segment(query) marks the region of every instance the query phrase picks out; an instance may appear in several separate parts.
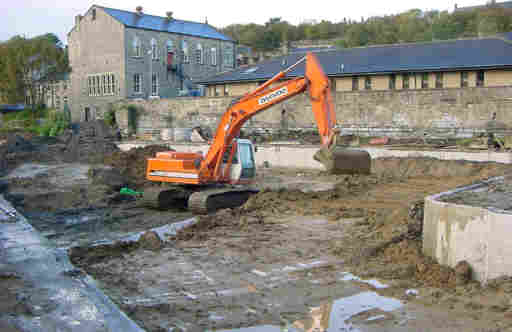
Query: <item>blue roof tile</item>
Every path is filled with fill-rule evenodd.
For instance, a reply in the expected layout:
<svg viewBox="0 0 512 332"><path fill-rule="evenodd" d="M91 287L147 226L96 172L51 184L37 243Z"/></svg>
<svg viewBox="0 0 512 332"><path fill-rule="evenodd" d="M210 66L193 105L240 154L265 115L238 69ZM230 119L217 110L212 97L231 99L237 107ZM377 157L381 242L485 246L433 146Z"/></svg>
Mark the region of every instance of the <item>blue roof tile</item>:
<svg viewBox="0 0 512 332"><path fill-rule="evenodd" d="M497 38L488 38L484 39L466 39L426 43L404 44L364 47L317 52L315 53L324 70L328 76L342 76L402 72L443 71L482 68L512 68L512 42ZM260 81L265 80L294 63L304 55L304 53L295 53L275 58L247 67L240 68L213 76L197 82L203 84L213 84L227 82ZM300 76L304 75L304 64L301 64L288 73L289 77ZM258 69L251 70L254 66Z"/></svg>
<svg viewBox="0 0 512 332"><path fill-rule="evenodd" d="M204 23L193 22L174 19L169 20L165 17L162 17L145 14L141 16L136 13L122 10L103 7L99 7L111 16L126 26L132 28L146 29L165 32L182 34L228 41L233 41L232 39L216 30L214 27Z"/></svg>

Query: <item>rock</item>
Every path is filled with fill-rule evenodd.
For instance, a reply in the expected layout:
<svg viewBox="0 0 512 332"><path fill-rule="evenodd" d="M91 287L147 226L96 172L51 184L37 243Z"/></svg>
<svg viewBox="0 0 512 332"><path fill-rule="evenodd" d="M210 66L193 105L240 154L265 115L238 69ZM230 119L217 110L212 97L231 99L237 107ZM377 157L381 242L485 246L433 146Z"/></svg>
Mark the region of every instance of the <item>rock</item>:
<svg viewBox="0 0 512 332"><path fill-rule="evenodd" d="M471 275L472 273L470 264L466 261L462 261L458 262L455 268L456 280L457 285L463 285L468 283L471 279Z"/></svg>
<svg viewBox="0 0 512 332"><path fill-rule="evenodd" d="M163 242L155 231L147 231L139 238L138 242L141 247L145 249L152 250L158 250L162 248L163 246Z"/></svg>

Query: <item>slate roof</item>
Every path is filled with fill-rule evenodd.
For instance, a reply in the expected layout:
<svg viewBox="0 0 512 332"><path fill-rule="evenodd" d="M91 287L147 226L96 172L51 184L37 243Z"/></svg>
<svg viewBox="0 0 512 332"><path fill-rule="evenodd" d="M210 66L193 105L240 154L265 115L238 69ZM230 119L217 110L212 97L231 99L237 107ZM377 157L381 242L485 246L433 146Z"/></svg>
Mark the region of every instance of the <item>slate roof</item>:
<svg viewBox="0 0 512 332"><path fill-rule="evenodd" d="M342 49L331 51L324 51L315 53L327 76L334 77L371 74L381 74L407 72L426 72L456 70L484 69L512 67L512 42L497 38L488 38L484 39L466 39L425 43L400 44ZM229 72L226 72L195 82L206 85L233 82L246 82L267 80L275 74L299 60L306 53L294 53L284 56L278 57L249 66L241 67ZM304 72L304 62L288 73L288 77L302 76Z"/></svg>
<svg viewBox="0 0 512 332"><path fill-rule="evenodd" d="M150 15L143 13L141 16L134 12L98 6L95 7L100 8L127 27L151 30L165 32L181 34L201 37L227 41L233 41L231 38L221 33L208 24L174 19L169 20L165 17Z"/></svg>

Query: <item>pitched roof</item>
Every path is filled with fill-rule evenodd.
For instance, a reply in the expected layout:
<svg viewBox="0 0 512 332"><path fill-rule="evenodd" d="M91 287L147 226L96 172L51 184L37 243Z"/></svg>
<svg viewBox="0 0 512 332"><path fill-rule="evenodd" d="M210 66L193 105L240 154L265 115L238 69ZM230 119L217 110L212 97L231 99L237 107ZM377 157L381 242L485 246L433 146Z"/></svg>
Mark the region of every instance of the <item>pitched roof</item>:
<svg viewBox="0 0 512 332"><path fill-rule="evenodd" d="M497 68L512 67L512 42L497 38L488 38L484 39L466 39L425 43L401 44L353 48L319 52L315 53L326 74L332 77L373 74L380 74L406 72L442 71L453 70L466 70L480 68ZM267 80L275 74L299 60L306 53L295 53L275 58L247 67L239 68L232 71L219 74L196 82L204 85L232 82L242 82ZM292 77L304 75L304 64L302 63L286 75Z"/></svg>
<svg viewBox="0 0 512 332"><path fill-rule="evenodd" d="M231 38L221 33L208 24L174 19L169 20L169 18L145 14L140 15L134 12L98 6L95 6L102 9L112 17L128 27L180 34L195 36L227 41L233 41Z"/></svg>

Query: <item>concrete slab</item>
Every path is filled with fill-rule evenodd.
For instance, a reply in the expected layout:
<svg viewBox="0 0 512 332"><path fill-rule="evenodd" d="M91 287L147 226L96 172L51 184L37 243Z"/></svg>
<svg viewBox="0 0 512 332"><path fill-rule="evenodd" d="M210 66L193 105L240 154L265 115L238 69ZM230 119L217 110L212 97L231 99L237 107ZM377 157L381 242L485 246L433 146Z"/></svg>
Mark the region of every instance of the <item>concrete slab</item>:
<svg viewBox="0 0 512 332"><path fill-rule="evenodd" d="M9 323L24 331L114 331L139 332L144 331L118 309L116 305L97 288L94 280L88 276L75 270L68 258L66 252L55 248L31 226L23 216L18 213L13 217L11 213L16 210L0 195L0 215L11 217L0 219L0 265L2 269L15 274L24 280L34 285L34 289L31 294L37 294L37 298L29 300L36 302L30 315L19 315L15 317L8 317ZM0 313L0 320L7 319L4 314Z"/></svg>
<svg viewBox="0 0 512 332"><path fill-rule="evenodd" d="M425 203L423 233L423 252L427 255L434 258L441 264L454 267L461 261L465 260L471 265L474 279L484 283L492 279L502 276L512 276L512 239L510 235L512 228L512 197L510 192L501 192L502 199L496 199L495 195L483 195L487 202L480 200L481 204L477 204L474 198L477 194L482 196L482 189L493 188L501 182L505 181L505 177L498 177L473 185L427 197ZM465 193L467 198L462 197ZM487 199L492 197L492 201ZM504 210L506 206L510 207Z"/></svg>

